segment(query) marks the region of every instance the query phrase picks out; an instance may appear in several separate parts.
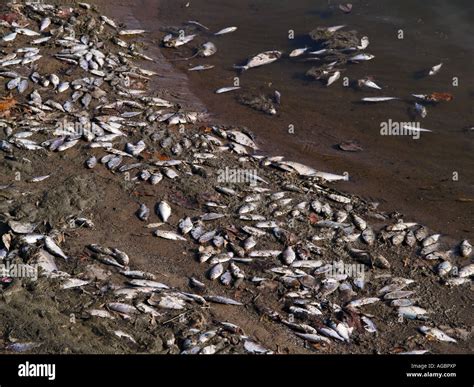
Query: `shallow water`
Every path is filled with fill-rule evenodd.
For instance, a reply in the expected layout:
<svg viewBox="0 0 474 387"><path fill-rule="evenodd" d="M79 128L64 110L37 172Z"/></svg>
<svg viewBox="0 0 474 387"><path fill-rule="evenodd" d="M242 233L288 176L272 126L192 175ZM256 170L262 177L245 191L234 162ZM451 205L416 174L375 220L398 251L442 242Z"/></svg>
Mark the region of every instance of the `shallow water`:
<svg viewBox="0 0 474 387"><path fill-rule="evenodd" d="M470 31L474 14L474 5L468 0L427 2L398 0L354 1L352 14L343 14L333 1L285 0L194 0L185 8L187 1L165 0L141 0L136 11L139 20L159 38L164 34L158 30L160 25L179 25L188 20L196 20L215 31L231 25L239 26L238 32L217 37L203 31L196 43L211 40L218 46L218 53L212 58L173 62L177 67L189 76L191 87L218 121L247 126L255 131L266 150L303 161L317 168L337 173L348 172L351 180L338 186L380 202L384 210L400 210L408 220L417 219L453 236L472 236L474 186L473 131L466 128L474 126L474 83L472 66L474 43ZM274 48L288 53L293 49L307 46L317 48L306 34L315 27L347 24L347 30L357 30L360 36L368 35L371 42L366 51L376 56L371 62L347 65L343 74L353 81L370 74L384 90L359 90L343 86L341 80L330 87L305 77L305 72L318 62L303 62L304 57L283 59L275 63L239 74L242 90L270 92L276 89L282 93L282 105L277 117L270 117L238 104L233 93L216 95L214 89L231 85L238 73L232 68L254 54ZM421 127L431 129L433 133L423 133L420 139L404 136L381 136L380 125L390 119L394 121L411 121L407 108L412 104L411 93L430 93L435 91L453 93L454 101L427 107L428 117L420 121ZM372 105L358 102L363 96L399 96L407 100ZM347 139L357 139L365 151L358 153L341 152L335 145ZM191 56L196 44L178 50L169 49L164 52L168 59ZM445 64L435 77L419 77L420 71L441 62ZM204 63L216 65L212 71L188 73L187 67ZM288 39L288 30L295 30L295 39ZM459 77L459 86L453 86L453 77ZM289 124L295 128L294 133L288 133ZM397 38L400 30L405 34L403 39Z"/></svg>

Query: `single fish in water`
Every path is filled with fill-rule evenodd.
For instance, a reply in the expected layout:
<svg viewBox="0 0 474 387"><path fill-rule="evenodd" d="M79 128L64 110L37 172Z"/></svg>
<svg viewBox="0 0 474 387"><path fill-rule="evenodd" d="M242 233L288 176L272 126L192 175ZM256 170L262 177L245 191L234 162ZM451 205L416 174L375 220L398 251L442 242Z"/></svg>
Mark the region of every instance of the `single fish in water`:
<svg viewBox="0 0 474 387"><path fill-rule="evenodd" d="M274 50L275 51L267 51L259 54L255 56L248 60L246 64L242 66L238 66L234 65L234 68L239 69L243 71L247 70L251 68L258 67L263 65L272 63L281 58L282 52Z"/></svg>
<svg viewBox="0 0 474 387"><path fill-rule="evenodd" d="M219 94L228 92L240 89L240 87L238 86L235 86L231 87L224 87L219 89L214 92L217 94Z"/></svg>
<svg viewBox="0 0 474 387"><path fill-rule="evenodd" d="M234 32L238 29L238 27L232 26L230 27L229 27L222 29L214 34L216 36L225 34L229 33Z"/></svg>
<svg viewBox="0 0 474 387"><path fill-rule="evenodd" d="M434 66L430 69L429 74L431 76L436 75L440 70L443 65L443 63L441 63L439 64Z"/></svg>

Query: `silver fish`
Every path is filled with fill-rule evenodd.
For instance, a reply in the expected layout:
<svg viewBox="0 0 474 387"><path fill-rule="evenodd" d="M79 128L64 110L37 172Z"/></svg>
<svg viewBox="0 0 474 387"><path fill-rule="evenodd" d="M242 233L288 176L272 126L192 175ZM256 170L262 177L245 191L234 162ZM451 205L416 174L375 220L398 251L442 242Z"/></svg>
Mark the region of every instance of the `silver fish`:
<svg viewBox="0 0 474 387"><path fill-rule="evenodd" d="M429 74L431 76L432 76L438 73L443 65L443 63L441 63L439 64L434 66L430 69Z"/></svg>
<svg viewBox="0 0 474 387"><path fill-rule="evenodd" d="M169 204L165 201L161 201L158 205L157 209L157 213L163 221L164 222L166 223L171 215L171 208Z"/></svg>
<svg viewBox="0 0 474 387"><path fill-rule="evenodd" d="M161 230L156 230L154 233L155 236L159 237L164 239L175 240L185 241L186 239L181 236L180 235L175 233L176 232Z"/></svg>
<svg viewBox="0 0 474 387"><path fill-rule="evenodd" d="M240 89L240 86L233 86L231 87L226 87L220 88L215 91L216 94L219 94L228 92Z"/></svg>
<svg viewBox="0 0 474 387"><path fill-rule="evenodd" d="M214 65L208 65L204 64L206 65L201 65L195 66L187 70L190 71L202 71L211 69L215 67Z"/></svg>
<svg viewBox="0 0 474 387"><path fill-rule="evenodd" d="M272 63L281 58L282 54L282 52L278 51L266 51L255 56L248 60L248 62L243 66L235 66L234 64L234 68L239 69L243 71L247 70L251 68L258 67L263 65Z"/></svg>
<svg viewBox="0 0 474 387"><path fill-rule="evenodd" d="M237 27L233 26L232 27L228 27L223 29L213 34L217 36L233 32L237 30Z"/></svg>
<svg viewBox="0 0 474 387"><path fill-rule="evenodd" d="M137 211L137 215L139 219L143 221L147 221L149 216L150 212L149 208L144 204L140 204L140 206L138 210Z"/></svg>

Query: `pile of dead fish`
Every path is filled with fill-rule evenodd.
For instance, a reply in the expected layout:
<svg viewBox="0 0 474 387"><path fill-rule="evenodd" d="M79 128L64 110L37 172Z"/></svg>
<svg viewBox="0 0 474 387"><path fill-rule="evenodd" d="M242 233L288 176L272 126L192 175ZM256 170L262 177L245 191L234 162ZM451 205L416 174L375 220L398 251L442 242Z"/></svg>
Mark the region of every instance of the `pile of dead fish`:
<svg viewBox="0 0 474 387"><path fill-rule="evenodd" d="M169 190L193 184L208 195L192 207L166 197L158 198L152 210L144 203L139 204L135 216L146 224L150 238L157 237L183 251L195 250L189 256L201 273L189 279L190 292L177 289L156 280L155 274L132 269L133 259L117 248L95 244L85 246L84 253L89 260L114 273L113 282L72 275L60 268L74 258L60 247L65 237L61 226L43 233L42 218L31 224L4 213L3 219L9 230L2 237L2 261L20 261L41 266L44 277L59 282L60 291L85 290L108 299L105 304L89 306L84 312L91 317L130 322L139 314L164 323L187 324L186 316L197 310L204 311L212 304L226 305L230 308L241 308L255 302L245 296L229 294L231 289L246 287L259 292L258 309L271 320L288 328L305 341L326 346L337 344L352 346L354 336L377 334L378 309L370 308L375 304L390 308L392 323L408 320L422 321L419 333L443 341L456 341L435 326L435 320L417 287L417 280L393 275L392 268L400 266L399 248L431 265L434 273L430 280L452 286L469 286L474 270L474 264L457 265L471 255L472 247L468 241L446 251L440 234L431 233L424 226L378 212L376 205L337 191L329 184L348 177L317 170L299 163L259 154L253 134L247 129L194 125L202 118L201 113L184 111L170 101L147 94L146 83L155 73L137 66L132 60L151 60L123 37L145 33L141 30L121 30L113 20L94 13L85 2L76 9L29 3L11 6L18 16L18 21L1 23L6 45L0 63L6 89L25 100L19 106L21 117L6 116L0 120L5 136L0 147L10 159L33 152L80 152L88 169L108 168L118 180L127 172L134 184L161 185ZM207 321L199 327L182 328L179 338L171 338L168 345L180 353L272 352L244 334L238 326L229 322ZM41 72L41 64L48 59L68 64L69 69L60 76ZM192 40L195 36L170 33L162 41L168 47L178 47ZM277 60L281 54L272 51L253 58L242 69L250 68ZM117 326L114 335L135 344L134 334ZM94 227L93 220L78 216L72 220L79 227ZM215 48L207 43L196 53L204 57ZM223 285L218 293L206 290L213 280ZM189 213L177 218L175 213L183 208ZM161 157L141 157L145 151ZM47 175L35 177L33 182L47 179ZM220 35L236 30L230 28L216 33ZM16 47L17 39L26 47ZM228 172L240 174L234 179Z"/></svg>

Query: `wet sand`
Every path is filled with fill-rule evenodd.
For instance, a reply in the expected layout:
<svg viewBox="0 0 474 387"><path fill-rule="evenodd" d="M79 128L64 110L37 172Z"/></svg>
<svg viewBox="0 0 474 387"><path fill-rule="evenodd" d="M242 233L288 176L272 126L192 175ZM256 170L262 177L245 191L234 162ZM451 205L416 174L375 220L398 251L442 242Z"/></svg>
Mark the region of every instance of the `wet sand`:
<svg viewBox="0 0 474 387"><path fill-rule="evenodd" d="M394 10L375 1L368 4L354 3L354 13L345 15L333 6L320 1L308 8L307 2L296 2L290 14L287 7L272 7L265 1L241 1L237 10L227 2L208 1L192 2L189 8L184 7L185 1L165 1L142 0L130 5L132 14L149 32L157 45L162 35L160 26L179 25L188 20L197 20L215 31L230 25L240 25L238 32L217 38L206 36L203 41L209 39L218 45L218 53L212 58L172 63L188 80L190 89L204 104L217 122L246 126L256 133L264 151L304 162L318 169L338 173L349 172L350 182L337 184L341 188L380 203L384 211L401 211L407 220L417 220L454 238L470 238L473 231L474 200L473 133L466 130L474 121L472 102L474 88L468 59L473 46L465 43L465 28L450 28L449 19L443 20L437 14L441 9L423 8L402 2ZM230 85L237 74L231 67L252 54L270 49L289 50L312 43L304 34L319 25L336 25L344 23L370 37L372 42L367 51L377 56L373 62L347 66L347 76L354 79L373 74L384 89L381 93L344 88L340 83L327 88L317 81L308 80L303 74L314 64L285 59L269 66L244 72L241 77L242 86L253 91L278 89L282 94L282 107L277 117L270 117L238 104L233 94L217 95L213 93L217 88ZM455 101L428 108L428 116L420 126L434 130L417 140L404 136L380 136L380 123L388 120L409 121L407 102L399 101L374 105L364 105L357 102L361 97L383 95L408 96L412 93L428 93L432 91L446 91L455 94ZM435 77L417 79L417 71L440 62L445 62L445 68ZM358 153L341 152L336 144L349 139L356 139L365 150ZM161 51L168 58L187 57L194 52L191 48ZM203 63L215 64L216 69L201 73L188 73L187 67ZM408 36L403 40L396 40L397 28L403 28ZM296 40L288 41L286 36L289 28L295 28ZM451 76L462 77L458 88L451 86ZM294 135L287 132L289 124L295 127ZM456 171L460 179L452 180ZM411 17L403 19L410 12Z"/></svg>

